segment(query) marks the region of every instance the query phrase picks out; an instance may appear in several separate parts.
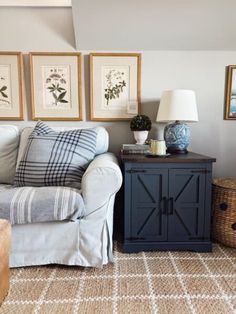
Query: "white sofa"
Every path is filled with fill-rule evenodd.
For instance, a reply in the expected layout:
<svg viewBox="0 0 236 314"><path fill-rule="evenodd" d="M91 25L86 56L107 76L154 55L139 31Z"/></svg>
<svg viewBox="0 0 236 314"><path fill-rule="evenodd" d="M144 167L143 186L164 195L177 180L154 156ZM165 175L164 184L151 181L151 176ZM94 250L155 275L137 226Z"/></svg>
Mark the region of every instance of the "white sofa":
<svg viewBox="0 0 236 314"><path fill-rule="evenodd" d="M102 127L97 127L97 136L96 155L83 176L81 192L86 208L85 215L81 218L74 222L69 221L25 224L12 226L12 245L10 257L10 267L14 267L49 264L51 263L97 267L100 267L112 260L113 211L115 196L122 183L122 175L115 156L111 153L107 152L109 139L107 131ZM0 190L5 188L5 185L13 183L16 166L19 162L24 151L28 137L33 128L25 128L20 132L17 127L8 125L0 125ZM57 131L60 130L70 129L68 128L53 128Z"/></svg>

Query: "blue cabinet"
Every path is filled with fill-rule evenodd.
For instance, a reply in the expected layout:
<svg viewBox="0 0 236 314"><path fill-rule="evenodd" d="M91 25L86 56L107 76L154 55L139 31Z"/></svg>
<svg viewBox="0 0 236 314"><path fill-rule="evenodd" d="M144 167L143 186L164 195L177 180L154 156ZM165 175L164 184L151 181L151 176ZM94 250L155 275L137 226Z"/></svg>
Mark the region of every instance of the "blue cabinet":
<svg viewBox="0 0 236 314"><path fill-rule="evenodd" d="M170 210L168 213L168 222L169 226L168 235L168 240L173 241L198 241L204 239L205 206L206 174L202 172L202 169L169 169L169 188Z"/></svg>
<svg viewBox="0 0 236 314"><path fill-rule="evenodd" d="M188 153L186 157L174 155L168 158L161 158L151 159L145 156L121 155L121 159L123 164L124 182L124 228L123 247L125 252L135 252L143 250L178 250L211 251L210 230L211 185L212 175L212 163L216 159L192 153Z"/></svg>
<svg viewBox="0 0 236 314"><path fill-rule="evenodd" d="M131 187L131 198L130 215L129 219L130 223L130 238L145 241L162 241L167 239L167 217L164 212L167 201L168 189L168 169L133 169L134 172L130 173Z"/></svg>

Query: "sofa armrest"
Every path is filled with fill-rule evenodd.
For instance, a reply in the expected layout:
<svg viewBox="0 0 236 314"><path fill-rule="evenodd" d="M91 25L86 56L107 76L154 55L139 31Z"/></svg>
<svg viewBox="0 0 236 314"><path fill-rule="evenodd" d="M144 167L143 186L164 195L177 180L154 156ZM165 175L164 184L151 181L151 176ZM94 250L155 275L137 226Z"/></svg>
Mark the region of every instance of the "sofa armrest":
<svg viewBox="0 0 236 314"><path fill-rule="evenodd" d="M82 178L82 183L81 188L86 210L86 214L88 214L103 206L107 202L108 202L111 196L117 193L121 186L122 182L122 176L121 171L119 167L117 159L114 154L110 153L105 153L96 157L90 164Z"/></svg>

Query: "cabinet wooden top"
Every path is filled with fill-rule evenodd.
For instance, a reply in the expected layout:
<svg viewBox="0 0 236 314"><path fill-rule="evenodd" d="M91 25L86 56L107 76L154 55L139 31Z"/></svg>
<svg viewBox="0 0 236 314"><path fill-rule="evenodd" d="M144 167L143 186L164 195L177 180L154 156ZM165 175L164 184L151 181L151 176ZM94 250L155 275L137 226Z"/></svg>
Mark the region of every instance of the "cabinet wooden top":
<svg viewBox="0 0 236 314"><path fill-rule="evenodd" d="M168 156L164 157L154 156L150 156L135 154L124 154L120 153L120 157L122 162L130 162L151 163L200 163L204 162L211 163L216 161L216 159L211 157L206 156L191 152L186 153L188 154L172 154Z"/></svg>

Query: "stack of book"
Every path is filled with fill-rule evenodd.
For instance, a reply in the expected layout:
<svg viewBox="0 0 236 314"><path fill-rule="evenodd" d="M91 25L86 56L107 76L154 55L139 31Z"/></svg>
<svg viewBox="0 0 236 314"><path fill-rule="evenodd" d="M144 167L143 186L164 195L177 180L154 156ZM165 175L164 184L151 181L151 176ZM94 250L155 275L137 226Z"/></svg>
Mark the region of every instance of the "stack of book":
<svg viewBox="0 0 236 314"><path fill-rule="evenodd" d="M148 154L150 152L149 145L143 144L144 145L138 144L124 144L123 143L121 152L124 154Z"/></svg>

